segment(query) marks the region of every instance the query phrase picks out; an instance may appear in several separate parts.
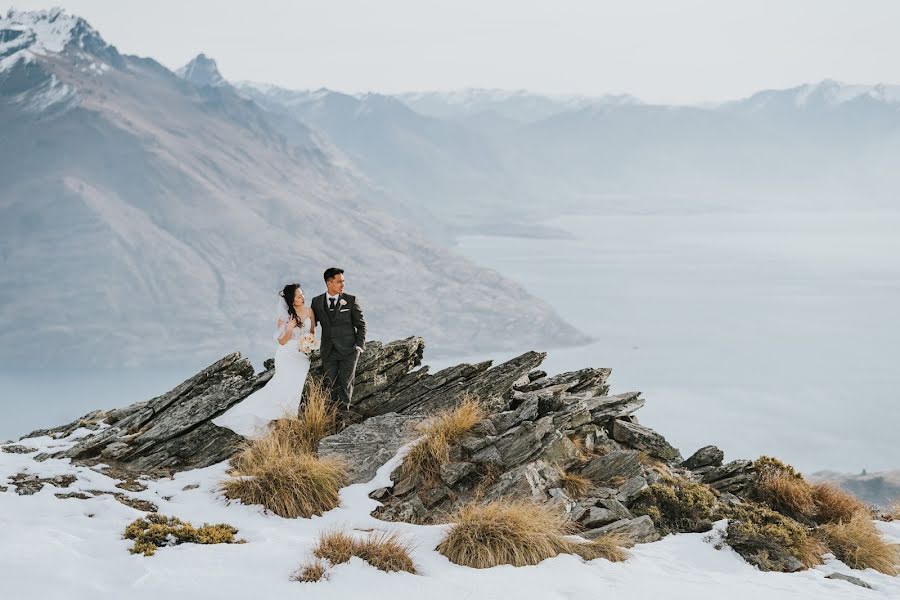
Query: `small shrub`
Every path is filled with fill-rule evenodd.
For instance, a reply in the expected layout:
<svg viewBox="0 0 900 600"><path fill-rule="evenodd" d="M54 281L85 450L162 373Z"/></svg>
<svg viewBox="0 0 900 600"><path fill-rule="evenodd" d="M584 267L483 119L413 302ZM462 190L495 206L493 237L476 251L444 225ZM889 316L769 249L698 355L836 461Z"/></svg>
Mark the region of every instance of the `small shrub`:
<svg viewBox="0 0 900 600"><path fill-rule="evenodd" d="M560 477L562 485L566 492L571 498L576 499L583 497L591 487L592 483L589 479L577 474L566 472L562 472Z"/></svg>
<svg viewBox="0 0 900 600"><path fill-rule="evenodd" d="M426 483L433 483L439 480L441 466L449 462L450 448L485 417L485 411L475 397L465 395L456 407L442 412L422 426L423 439L410 449L403 462L401 472L405 475L420 474Z"/></svg>
<svg viewBox="0 0 900 600"><path fill-rule="evenodd" d="M820 530L829 549L842 561L853 569L862 569L871 568L888 575L893 576L900 574L900 547L884 540L876 528L868 511L864 509L856 512L849 520L823 525Z"/></svg>
<svg viewBox="0 0 900 600"><path fill-rule="evenodd" d="M298 450L296 446L279 434L277 430L262 438L254 441L232 460L232 474L236 477L223 482L222 487L227 497L240 500L247 504L260 504L280 516L288 518L305 517L323 514L339 505L339 491L348 481L345 465L340 461L332 459L323 459Z"/></svg>
<svg viewBox="0 0 900 600"><path fill-rule="evenodd" d="M820 523L834 523L842 521L849 521L857 512L867 510L867 506L855 496L832 483L823 482L812 485L813 500L816 507L815 520Z"/></svg>
<svg viewBox="0 0 900 600"><path fill-rule="evenodd" d="M201 527L197 528L174 517L167 517L156 514L150 514L143 518L135 520L126 527L124 534L125 539L133 540L134 544L130 550L132 554L143 554L147 556L153 555L158 547L172 546L184 543L213 544L224 543L243 543L243 540L234 540L237 529L227 524L219 524L213 525L205 524Z"/></svg>
<svg viewBox="0 0 900 600"><path fill-rule="evenodd" d="M754 498L767 504L772 509L796 520L809 523L816 514L817 510L813 495L813 488L793 467L787 465L775 458L764 456L754 461L754 467L757 473L757 480L752 492Z"/></svg>
<svg viewBox="0 0 900 600"><path fill-rule="evenodd" d="M316 561L302 566L297 572L292 575L291 580L303 582L317 582L325 578L326 571L326 567L321 561Z"/></svg>
<svg viewBox="0 0 900 600"><path fill-rule="evenodd" d="M388 572L403 571L411 573L416 573L414 564L410 556L410 546L393 533L371 534L362 540L358 540L343 532L328 532L323 534L312 554L318 558L326 560L333 565L344 563L350 560L351 556L356 556L380 570Z"/></svg>
<svg viewBox="0 0 900 600"><path fill-rule="evenodd" d="M533 565L561 553L576 553L588 559L603 557L617 559L620 555L610 548L618 542L618 538L578 544L565 538L574 528L563 514L549 506L518 500L499 500L484 504L469 504L461 508L453 517L454 524L450 528L446 537L437 547L438 551L454 563L475 568L488 568L503 564L516 566Z"/></svg>
<svg viewBox="0 0 900 600"><path fill-rule="evenodd" d="M320 379L315 378L309 378L306 385L306 392L304 396L304 401L299 410L298 416L287 414L275 423L274 434L281 441L302 453L315 453L321 439L336 432L337 414L337 408L332 402L329 394Z"/></svg>
<svg viewBox="0 0 900 600"><path fill-rule="evenodd" d="M827 550L817 539L811 536L805 526L777 512L762 504L754 502L747 502L739 505L728 507L725 512L729 519L726 542L749 562L766 571L775 570L779 571L788 570L791 557L797 559L802 566L808 568L822 563L821 556Z"/></svg>
<svg viewBox="0 0 900 600"><path fill-rule="evenodd" d="M677 477L664 477L658 482L650 485L632 509L635 515L648 514L663 535L674 532L702 532L711 529L713 520L718 518L718 502L715 494L708 485Z"/></svg>

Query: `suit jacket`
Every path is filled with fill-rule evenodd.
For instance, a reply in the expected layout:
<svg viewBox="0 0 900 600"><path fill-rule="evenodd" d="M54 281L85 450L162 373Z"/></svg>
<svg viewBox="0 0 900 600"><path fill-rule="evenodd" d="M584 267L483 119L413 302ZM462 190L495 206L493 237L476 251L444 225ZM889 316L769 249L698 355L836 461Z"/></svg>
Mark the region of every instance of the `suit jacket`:
<svg viewBox="0 0 900 600"><path fill-rule="evenodd" d="M326 293L313 298L311 305L317 324L321 329L321 340L320 353L323 361L327 359L333 352L337 358L349 357L356 353L356 347L365 348L366 325L360 303L355 296L344 293L340 295L334 312L328 309ZM345 301L344 305L340 304L341 300Z"/></svg>

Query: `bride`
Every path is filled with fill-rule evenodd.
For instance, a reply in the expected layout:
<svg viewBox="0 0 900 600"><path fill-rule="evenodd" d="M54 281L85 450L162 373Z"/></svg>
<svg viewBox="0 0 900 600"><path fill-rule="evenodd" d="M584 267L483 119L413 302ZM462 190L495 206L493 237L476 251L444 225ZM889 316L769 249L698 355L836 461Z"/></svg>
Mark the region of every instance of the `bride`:
<svg viewBox="0 0 900 600"><path fill-rule="evenodd" d="M278 301L275 339L278 343L274 359L275 373L265 386L249 396L212 421L215 425L226 427L247 438L255 439L263 436L268 432L271 421L281 418L286 414L296 415L310 364L309 356L299 349L299 341L307 334L315 334L315 318L312 310L304 305L304 296L299 284L289 284L284 287Z"/></svg>

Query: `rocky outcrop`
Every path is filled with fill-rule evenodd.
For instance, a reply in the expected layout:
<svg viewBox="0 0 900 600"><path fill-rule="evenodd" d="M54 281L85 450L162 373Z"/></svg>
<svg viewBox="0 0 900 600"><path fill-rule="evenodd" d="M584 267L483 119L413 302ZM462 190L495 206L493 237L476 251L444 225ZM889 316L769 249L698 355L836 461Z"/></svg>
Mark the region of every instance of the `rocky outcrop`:
<svg viewBox="0 0 900 600"><path fill-rule="evenodd" d="M451 446L449 460L439 468L439 476L427 478L399 468L392 475L393 484L371 494L382 503L376 512L384 520L437 523L468 502L506 498L529 499L557 504L589 538L616 532L640 543L660 538L646 500L655 483L670 475L706 484L732 502L754 481L752 462L737 460L723 465L721 451L710 445L685 459L661 434L639 423L634 415L646 402L638 391L608 395L610 370L592 368L551 376L539 369L545 354L531 351L495 366L490 362L456 365L433 374L421 364L425 342L413 337L388 343L369 342L358 363L353 407L341 415L342 431L320 441L318 455L339 458L348 465L351 483L365 482L404 445L418 438L417 424L440 411L454 406L465 396L477 398L487 415ZM34 432L25 437L40 435L63 436L85 427L85 433L73 447L56 454L84 464L104 463L124 478L137 474L152 475L207 466L229 458L243 443L244 439L210 421L264 385L274 373L270 362L262 373L255 373L248 360L234 353L213 364L164 395L123 408L95 412L62 427ZM48 482L12 482L26 493ZM27 442L3 447L5 452L30 452ZM314 354L310 377L321 376L321 363Z"/></svg>

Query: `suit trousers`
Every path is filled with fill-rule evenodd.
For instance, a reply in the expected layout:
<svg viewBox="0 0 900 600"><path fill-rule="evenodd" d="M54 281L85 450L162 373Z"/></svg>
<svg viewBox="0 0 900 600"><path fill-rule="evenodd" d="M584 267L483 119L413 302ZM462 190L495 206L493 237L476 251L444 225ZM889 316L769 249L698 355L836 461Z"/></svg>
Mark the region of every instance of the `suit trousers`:
<svg viewBox="0 0 900 600"><path fill-rule="evenodd" d="M332 401L349 409L351 404L355 371L359 356L359 352L354 350L351 354L343 356L334 351L330 352L328 357L323 360L324 384L330 390Z"/></svg>

